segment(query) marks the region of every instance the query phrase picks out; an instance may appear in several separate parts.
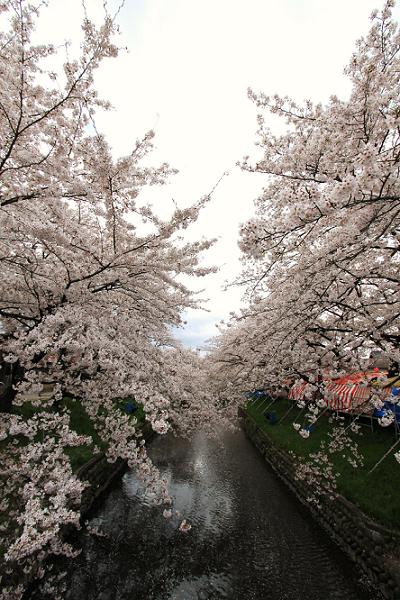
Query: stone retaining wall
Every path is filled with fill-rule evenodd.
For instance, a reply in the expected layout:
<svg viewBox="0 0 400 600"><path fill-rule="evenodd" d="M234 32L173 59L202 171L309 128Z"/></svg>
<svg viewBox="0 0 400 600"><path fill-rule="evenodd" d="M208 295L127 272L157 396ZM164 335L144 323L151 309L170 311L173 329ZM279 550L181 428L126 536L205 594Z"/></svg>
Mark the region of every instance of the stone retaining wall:
<svg viewBox="0 0 400 600"><path fill-rule="evenodd" d="M321 509L307 501L309 489L307 484L296 479L293 457L284 450L276 447L270 437L257 424L253 419L242 410L239 414L246 434L261 453L267 462L284 483L295 493L297 497L310 511L319 524L328 532L331 537L350 558L369 581L373 587L379 590L384 598L390 600L400 600L400 533L388 529L372 521L359 509L340 494L334 501L321 497Z"/></svg>

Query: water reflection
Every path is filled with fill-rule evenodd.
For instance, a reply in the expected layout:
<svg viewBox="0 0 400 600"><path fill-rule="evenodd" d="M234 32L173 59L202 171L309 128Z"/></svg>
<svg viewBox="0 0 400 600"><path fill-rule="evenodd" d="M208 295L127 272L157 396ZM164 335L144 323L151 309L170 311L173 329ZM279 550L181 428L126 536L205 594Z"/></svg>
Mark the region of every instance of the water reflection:
<svg viewBox="0 0 400 600"><path fill-rule="evenodd" d="M223 446L199 434L190 443L170 437L159 438L152 443L150 454L169 482L174 502L172 519L164 520L161 509L152 506L142 492L134 474L130 472L125 475L120 486L113 490L91 525L101 531L101 536L85 536L83 554L75 562L69 574L67 600L210 600L226 598L232 600L297 600L304 597L310 600L339 600L374 599L371 594L357 584L353 568L296 501L268 469L242 432L226 433ZM178 528L182 518L188 519L193 527L189 534L180 533Z"/></svg>

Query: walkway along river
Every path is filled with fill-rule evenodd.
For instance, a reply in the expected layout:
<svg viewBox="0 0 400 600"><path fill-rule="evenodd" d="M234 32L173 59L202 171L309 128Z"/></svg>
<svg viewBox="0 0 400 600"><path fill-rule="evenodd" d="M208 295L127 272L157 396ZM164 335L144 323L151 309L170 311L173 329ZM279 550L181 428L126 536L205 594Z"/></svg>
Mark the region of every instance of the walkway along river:
<svg viewBox="0 0 400 600"><path fill-rule="evenodd" d="M126 472L120 485L113 489L91 523L105 536L84 535L82 554L74 561L68 574L67 600L210 600L226 598L230 600L336 600L376 599L374 594L359 584L354 568L309 516L306 510L273 474L241 431L225 433L222 445L199 434L190 442L176 439L170 436L156 438L151 444L150 455L170 481L170 490L175 499L174 508L183 515L166 521L160 509L144 500L134 473ZM183 517L188 519L193 527L189 533L178 532L178 526Z"/></svg>

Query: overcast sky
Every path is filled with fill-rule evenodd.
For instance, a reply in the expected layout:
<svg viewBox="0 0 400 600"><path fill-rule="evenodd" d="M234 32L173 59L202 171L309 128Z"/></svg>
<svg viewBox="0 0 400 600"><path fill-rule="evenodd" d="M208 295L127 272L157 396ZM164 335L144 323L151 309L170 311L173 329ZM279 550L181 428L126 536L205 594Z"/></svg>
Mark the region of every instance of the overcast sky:
<svg viewBox="0 0 400 600"><path fill-rule="evenodd" d="M220 272L193 283L194 288L206 288L202 296L210 299L205 305L209 312L192 312L187 315L187 328L177 334L185 344L197 347L216 332L215 324L240 306L241 290L230 288L226 293L222 289L225 280L232 280L239 271L238 226L252 214L252 202L263 186L262 175L242 173L234 164L245 155L256 156L255 138L257 110L247 97L247 87L270 94L289 95L299 101L306 99L326 102L332 93L345 98L351 90L343 72L359 37L368 31L372 9L382 7L381 0L127 0L117 16L121 31L118 44L129 48L118 59L106 61L97 75L96 84L101 96L111 100L114 110L97 118L97 126L104 132L116 155L128 153L136 139L152 128L157 132L152 164L165 161L180 170L168 186L149 191L149 199L162 209L171 205L171 197L180 205L188 205L210 191L224 172L229 172L216 189L212 201L191 231L190 236L218 237L218 243L208 253L207 262L220 266ZM82 9L80 0L53 0L42 14L39 35L52 42L78 38ZM85 0L89 16L98 17L103 3L99 0ZM400 12L397 6L394 12L399 19Z"/></svg>

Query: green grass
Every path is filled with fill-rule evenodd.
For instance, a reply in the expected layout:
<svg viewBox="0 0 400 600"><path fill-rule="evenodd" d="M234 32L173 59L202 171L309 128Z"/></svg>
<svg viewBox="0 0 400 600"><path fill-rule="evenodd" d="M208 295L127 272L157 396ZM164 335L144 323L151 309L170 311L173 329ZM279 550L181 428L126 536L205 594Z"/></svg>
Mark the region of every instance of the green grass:
<svg viewBox="0 0 400 600"><path fill-rule="evenodd" d="M68 397L64 397L61 404L60 408L64 406L70 411L70 423L71 429L75 431L80 435L92 436L93 444L95 444L103 451L106 447L94 428L91 420L82 405L79 401ZM93 445L90 446L82 445L76 447L66 448L65 452L70 459L72 471L75 472L94 456Z"/></svg>
<svg viewBox="0 0 400 600"><path fill-rule="evenodd" d="M52 410L59 411L66 407L70 414L70 423L71 429L75 431L80 435L91 436L93 443L91 446L83 445L64 449L70 460L73 472L75 472L94 456L94 444L102 451L106 451L107 443L103 442L93 426L92 421L79 400L68 397L64 397L61 402L55 404ZM115 399L115 406L124 412L126 402L131 401L138 407L130 416L137 419L139 426L145 422L145 414L142 406L130 398L125 399ZM36 407L30 402L26 402L21 406L13 406L13 412L27 419L31 417L42 410L40 407ZM23 436L17 436L20 445L24 445L28 443L28 439ZM0 451L7 446L9 440L4 440L0 445Z"/></svg>
<svg viewBox="0 0 400 600"><path fill-rule="evenodd" d="M330 455L336 471L340 473L337 482L338 492L358 506L369 516L383 525L390 528L400 529L400 501L399 497L400 481L400 466L391 452L371 475L367 473L395 442L393 427L383 428L376 424L374 431L367 427L361 427L361 433L352 433L348 430L350 437L358 443L359 452L364 456L364 466L356 468L352 467L342 453ZM315 429L306 440L293 428L293 422L303 423L305 411L301 412L297 407L293 408L282 422L272 425L262 416L268 402L264 402L264 410L260 402L247 404L246 410L274 442L278 446L288 451L292 451L296 456L306 458L310 454L319 450L321 442L326 439L333 426L329 421L329 414L322 416L315 425ZM287 400L278 400L267 409L276 413L278 419L283 416L290 406ZM400 442L396 449L400 451Z"/></svg>
<svg viewBox="0 0 400 600"><path fill-rule="evenodd" d="M91 420L80 402L71 398L63 398L63 404L70 410L70 424L72 429L81 435L90 435L95 445L105 452L107 447L106 443L102 441L100 437L94 428ZM66 454L69 456L72 469L75 472L94 456L93 450L93 446L86 446L81 446L65 449ZM139 425L145 421L145 414L142 407L131 399L115 399L115 406L123 412L126 403L131 400L138 408L130 416L137 419Z"/></svg>
<svg viewBox="0 0 400 600"><path fill-rule="evenodd" d="M100 446L102 445L101 439L94 428L91 420L79 400L77 400L67 397L63 397L62 406L65 406L70 412L70 427L80 435L90 435L92 438L94 443Z"/></svg>

